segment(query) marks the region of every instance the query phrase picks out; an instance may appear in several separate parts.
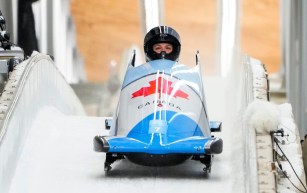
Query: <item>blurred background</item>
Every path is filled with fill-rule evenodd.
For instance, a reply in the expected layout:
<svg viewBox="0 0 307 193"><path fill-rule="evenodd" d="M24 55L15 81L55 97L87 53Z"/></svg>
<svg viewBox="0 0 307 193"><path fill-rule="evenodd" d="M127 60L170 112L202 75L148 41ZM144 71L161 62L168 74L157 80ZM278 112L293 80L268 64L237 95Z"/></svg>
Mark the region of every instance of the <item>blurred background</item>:
<svg viewBox="0 0 307 193"><path fill-rule="evenodd" d="M249 54L263 61L267 66L268 73L275 73L280 69L281 57L281 53L280 42L281 38L280 27L280 2L275 0L267 0L261 1L251 0L233 1L227 5L227 2L214 0L195 0L191 1L179 0L147 1L148 7L146 7L145 1L131 0L116 1L106 0L93 0L89 1L71 0L71 12L77 27L77 41L85 61L86 71L90 81L102 81L107 79L107 72L104 67L112 60L121 62L122 53L134 44L143 52L143 38L145 34L150 28L160 24L169 25L176 29L182 37L182 52L180 62L187 64L195 64L195 56L196 50L200 50L202 60L204 63L205 73L219 73L220 69L218 63L220 62L219 57L223 44L229 44L229 42L233 42L231 46L241 52ZM146 24L146 17L152 16L154 19L157 13L156 19L159 21ZM153 13L156 2L159 9L156 13ZM226 36L226 39L221 40L222 35ZM146 13L146 9L152 10Z"/></svg>
<svg viewBox="0 0 307 193"><path fill-rule="evenodd" d="M105 115L111 113L102 111L110 102L106 99L116 95L123 75L133 49L137 51L137 58L136 62L140 64L144 62L143 47L143 37L153 27L160 25L168 25L177 30L181 37L182 47L180 62L189 65L195 65L195 54L199 49L203 73L208 76L227 76L233 67L241 64L241 56L248 55L259 60L265 64L270 80L270 89L271 95L277 103L286 101L292 104L294 114L299 127L303 129L307 123L307 103L305 99L307 94L307 75L306 56L307 26L304 18L307 18L307 2L302 0L293 1L289 0L238 0L232 1L222 0L88 0L0 0L0 9L6 20L7 31L11 33L11 41L23 48L28 56L35 50L53 56L56 65L66 79L70 83L86 106L90 115Z"/></svg>
<svg viewBox="0 0 307 193"><path fill-rule="evenodd" d="M280 2L275 0L258 1L254 0L244 0L228 2L221 0L194 0L188 2L184 0L123 0L119 1L109 0L56 0L52 1L44 0L13 0L9 2L2 0L1 9L7 21L8 30L11 34L11 38L22 47L26 45L20 41L23 37L33 35L33 38L24 38L28 40L27 45L37 39L37 46L32 46L33 50L53 55L57 64L69 82L78 82L82 81L97 82L106 81L110 74L110 65L119 64L129 56L132 49L137 49L140 63L144 63L143 48L143 39L148 30L158 25L167 25L176 29L180 34L182 41L182 49L180 62L190 65L195 65L195 53L199 49L204 67L204 73L211 74L217 74L223 72L221 54L225 57L225 52L237 52L246 53L262 61L266 64L269 73L275 73L280 69L281 53ZM32 14L34 21L30 22ZM81 61L76 64L76 58ZM84 70L83 75L80 71Z"/></svg>

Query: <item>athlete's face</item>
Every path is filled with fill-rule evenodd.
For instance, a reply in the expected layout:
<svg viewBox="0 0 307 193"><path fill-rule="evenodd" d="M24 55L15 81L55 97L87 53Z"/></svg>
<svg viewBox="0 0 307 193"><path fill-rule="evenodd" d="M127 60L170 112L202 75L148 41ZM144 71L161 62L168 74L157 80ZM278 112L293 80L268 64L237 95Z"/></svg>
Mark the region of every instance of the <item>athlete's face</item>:
<svg viewBox="0 0 307 193"><path fill-rule="evenodd" d="M171 44L167 43L156 43L158 44L154 44L153 47L153 51L159 54L163 51L165 51L166 54L168 54L172 52L173 50L173 46Z"/></svg>

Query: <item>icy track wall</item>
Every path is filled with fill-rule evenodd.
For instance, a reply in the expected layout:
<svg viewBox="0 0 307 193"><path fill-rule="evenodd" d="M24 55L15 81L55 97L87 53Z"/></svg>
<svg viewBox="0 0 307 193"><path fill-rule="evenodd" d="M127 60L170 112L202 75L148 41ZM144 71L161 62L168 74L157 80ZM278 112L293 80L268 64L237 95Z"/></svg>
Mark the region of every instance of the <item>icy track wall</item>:
<svg viewBox="0 0 307 193"><path fill-rule="evenodd" d="M245 179L246 183L245 184L246 192L255 193L259 193L258 184L257 169L257 165L256 154L257 156L256 147L256 135L254 131L249 129L245 122L243 122L243 128L242 132L244 137L243 138L245 146L244 147L244 161L246 166ZM259 77L255 76L254 78L255 69L252 68L251 60L252 59L248 56L243 57L244 75L244 80L243 80L245 91L243 95L245 97L242 103L242 108L245 110L249 103L253 101L258 96L254 96L255 94L259 94L264 92L254 92L255 90L254 84ZM261 75L263 70L259 70ZM262 91L264 89L259 89ZM267 93L267 90L264 91Z"/></svg>
<svg viewBox="0 0 307 193"><path fill-rule="evenodd" d="M9 79L0 98L0 193L7 193L10 185L18 159L21 153L30 128L39 110L45 106L51 106L66 114L75 115L84 115L85 113L81 103L72 89L58 70L49 56L37 53L33 53L31 57L27 60L15 67L14 71L10 74Z"/></svg>
<svg viewBox="0 0 307 193"><path fill-rule="evenodd" d="M302 158L302 153L299 134L293 117L291 105L286 103L279 105L274 105L273 103L269 103L269 86L268 77L264 65L258 60L246 56L244 63L246 70L245 80L247 91L245 103L244 105L248 105L248 111L257 114L257 125L276 125L268 122L274 119L274 114L277 118L276 126L279 128L270 128L270 130L276 130L282 128L287 136L288 137L276 137L281 142L278 146L273 142L270 134L266 131L261 130L253 125L256 128L252 128L251 125L245 127L246 145L247 145L245 153L247 165L257 165L257 168L249 168L249 175L254 177L249 179L250 184L253 190L257 189L257 192L275 192L284 193L305 192L306 189L305 176ZM274 151L281 155L284 151L290 162L284 159L278 163ZM279 168L279 163L285 172L282 174ZM288 180L283 174L287 174ZM294 168L291 168L291 162ZM262 114L260 117L258 113Z"/></svg>
<svg viewBox="0 0 307 193"><path fill-rule="evenodd" d="M263 156L267 158L264 162L269 163L273 163L272 152L272 144L270 139L270 135L266 135L265 138L264 144L266 147L265 151L259 150L257 142L260 140L256 134L255 129L248 127L250 126L245 125L245 142L246 146L245 153L246 160L247 165L251 166L256 165L256 168L250 167L248 168L251 175L246 176L249 180L251 187L249 187L257 192L265 192L267 191L276 192L276 188L274 174L271 172L266 171L262 171L259 167L259 162L263 163L263 160L258 160L259 156ZM244 106L248 107L247 106L255 100L259 100L268 101L269 99L268 76L266 71L263 65L260 61L250 57L246 56L243 61L245 69L246 76L245 77L246 90L247 92ZM267 184L263 184L264 181Z"/></svg>

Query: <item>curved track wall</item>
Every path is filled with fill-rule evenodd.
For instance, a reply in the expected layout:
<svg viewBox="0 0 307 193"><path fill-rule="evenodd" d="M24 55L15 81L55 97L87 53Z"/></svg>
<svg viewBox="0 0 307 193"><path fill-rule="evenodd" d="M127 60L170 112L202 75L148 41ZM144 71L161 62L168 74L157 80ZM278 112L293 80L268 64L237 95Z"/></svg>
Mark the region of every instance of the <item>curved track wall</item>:
<svg viewBox="0 0 307 193"><path fill-rule="evenodd" d="M52 106L56 108L60 111L66 114L77 115L84 115L85 113L81 103L72 89L58 70L49 56L37 53L34 53L29 59L16 66L14 70L11 74L0 99L0 192L3 193L8 192L17 161L22 151L27 135L36 116L40 109L45 106Z"/></svg>

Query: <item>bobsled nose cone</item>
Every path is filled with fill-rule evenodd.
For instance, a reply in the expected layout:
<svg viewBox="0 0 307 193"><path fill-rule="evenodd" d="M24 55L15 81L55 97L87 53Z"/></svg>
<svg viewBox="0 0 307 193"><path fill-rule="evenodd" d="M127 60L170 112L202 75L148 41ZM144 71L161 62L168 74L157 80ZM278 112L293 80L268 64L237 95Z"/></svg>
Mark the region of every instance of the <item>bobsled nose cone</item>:
<svg viewBox="0 0 307 193"><path fill-rule="evenodd" d="M108 152L109 148L109 145L106 139L102 136L95 136L93 141L94 145L94 151L99 152Z"/></svg>

